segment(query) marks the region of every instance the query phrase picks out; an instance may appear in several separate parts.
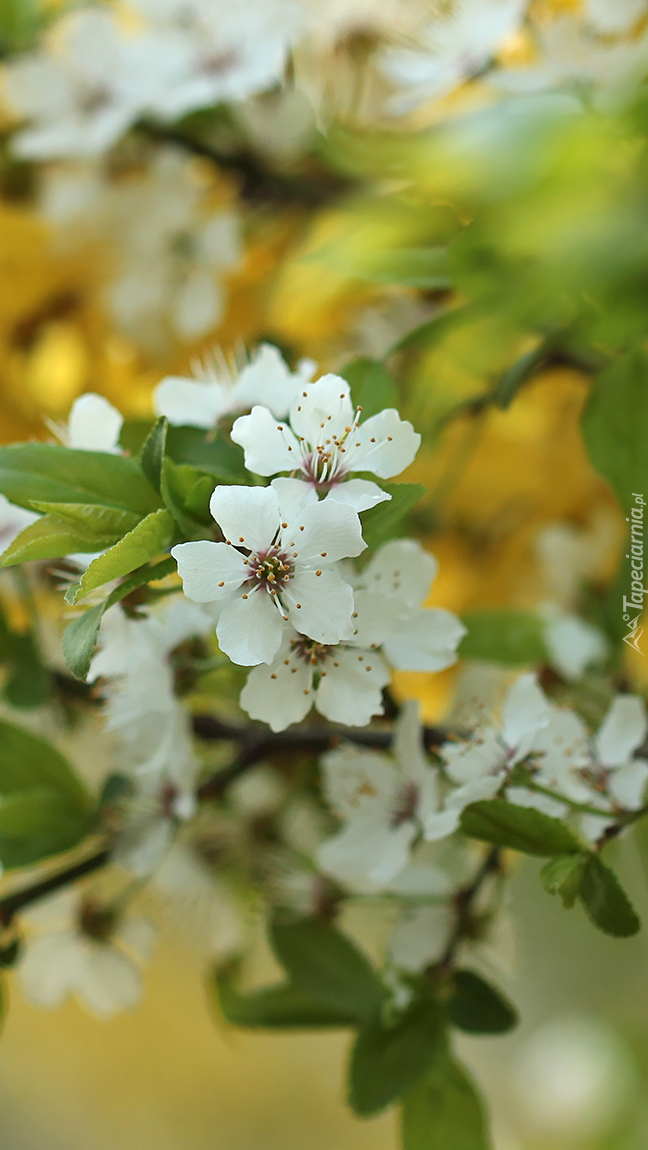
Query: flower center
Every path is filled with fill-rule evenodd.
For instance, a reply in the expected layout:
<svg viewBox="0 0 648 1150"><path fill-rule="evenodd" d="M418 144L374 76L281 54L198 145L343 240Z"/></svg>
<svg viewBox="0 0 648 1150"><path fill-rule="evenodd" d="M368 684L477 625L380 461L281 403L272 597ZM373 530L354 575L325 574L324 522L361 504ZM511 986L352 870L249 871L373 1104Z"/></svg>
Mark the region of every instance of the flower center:
<svg viewBox="0 0 648 1150"><path fill-rule="evenodd" d="M117 917L114 909L100 904L88 898L83 903L80 909L78 923L81 933L96 942L105 942L113 933L117 924Z"/></svg>
<svg viewBox="0 0 648 1150"><path fill-rule="evenodd" d="M349 450L348 437L356 431L362 410L358 408L353 423L345 427L341 434L332 433L326 434L329 417L320 426L322 434L318 443L307 443L304 437L300 437L300 444L304 453L301 468L304 477L320 489L328 490L336 484L345 479L351 468L350 462L346 457Z"/></svg>
<svg viewBox="0 0 648 1150"><path fill-rule="evenodd" d="M272 549L264 553L251 555L247 561L250 581L254 584L263 585L268 592L274 595L284 589L294 573L294 566L286 552Z"/></svg>
<svg viewBox="0 0 648 1150"><path fill-rule="evenodd" d="M391 825L394 830L412 819L416 813L420 797L418 785L412 781L408 781L399 790L396 794L391 816Z"/></svg>
<svg viewBox="0 0 648 1150"><path fill-rule="evenodd" d="M329 645L321 644L305 636L301 636L292 640L290 645L292 653L301 660L313 666L321 666L328 658L333 648Z"/></svg>

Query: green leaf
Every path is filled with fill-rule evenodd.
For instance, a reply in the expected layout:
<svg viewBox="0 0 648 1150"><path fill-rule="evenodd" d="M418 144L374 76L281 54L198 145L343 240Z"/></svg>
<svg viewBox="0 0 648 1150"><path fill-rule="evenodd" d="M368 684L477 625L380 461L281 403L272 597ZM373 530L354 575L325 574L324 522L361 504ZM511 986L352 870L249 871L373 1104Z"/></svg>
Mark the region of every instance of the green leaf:
<svg viewBox="0 0 648 1150"><path fill-rule="evenodd" d="M0 857L7 868L28 865L77 845L92 827L92 805L87 792L65 758L47 742L18 727L2 722L0 728Z"/></svg>
<svg viewBox="0 0 648 1150"><path fill-rule="evenodd" d="M582 875L588 856L584 853L574 855L558 856L545 865L540 872L540 879L546 891L553 895L557 894L561 897L564 907L568 909L573 907L579 894Z"/></svg>
<svg viewBox="0 0 648 1150"><path fill-rule="evenodd" d="M505 848L513 849L528 854L543 857L580 853L582 845L577 837L565 823L533 808L518 806L500 798L473 803L462 812L461 829L468 836Z"/></svg>
<svg viewBox="0 0 648 1150"><path fill-rule="evenodd" d="M387 408L397 408L399 403L398 393L393 378L380 362L367 358L359 358L349 363L340 371L340 375L349 383L353 405L362 409L362 421Z"/></svg>
<svg viewBox="0 0 648 1150"><path fill-rule="evenodd" d="M333 926L319 919L312 918L291 922L274 921L271 927L271 942L276 955L296 988L339 1015L362 1022L374 1016L379 1010L385 995L381 980L367 957L348 937Z"/></svg>
<svg viewBox="0 0 648 1150"><path fill-rule="evenodd" d="M476 974L468 970L459 970L454 974L452 982L452 993L446 1007L450 1021L457 1027L469 1033L480 1034L496 1034L505 1033L517 1025L519 1018L515 1008L502 993Z"/></svg>
<svg viewBox="0 0 648 1150"><path fill-rule="evenodd" d="M215 487L214 478L187 464L178 465L167 457L164 461L162 477L162 491L167 508L183 531L193 534L204 524L210 524L213 528L213 518L208 507Z"/></svg>
<svg viewBox="0 0 648 1150"><path fill-rule="evenodd" d="M116 541L137 525L141 518L139 514L117 508L93 504L57 503L42 501L32 501L33 509L47 515L48 514L68 524L77 533L88 539L98 536L101 540L111 538Z"/></svg>
<svg viewBox="0 0 648 1150"><path fill-rule="evenodd" d="M165 453L166 438L168 425L166 418L161 416L156 422L145 441L142 447L140 455L140 463L144 474L155 491L161 494L161 485L162 469Z"/></svg>
<svg viewBox="0 0 648 1150"><path fill-rule="evenodd" d="M399 533L399 524L407 514L419 501L426 492L424 485L404 483L392 484L381 483L381 488L391 495L392 499L361 513L363 536L369 548L374 549Z"/></svg>
<svg viewBox="0 0 648 1150"><path fill-rule="evenodd" d="M501 375L494 392L494 401L501 409L507 409L525 382L535 374L545 360L555 341L555 336L550 339L543 340L534 348L520 357L507 369Z"/></svg>
<svg viewBox="0 0 648 1150"><path fill-rule="evenodd" d="M389 355L401 351L430 349L442 342L449 333L458 325L468 322L476 310L473 304L464 304L460 306L444 307L438 309L437 313L403 337L389 350Z"/></svg>
<svg viewBox="0 0 648 1150"><path fill-rule="evenodd" d="M45 560L63 557L80 552L85 553L92 553L110 546L115 542L114 534L104 539L98 536L89 537L74 530L69 523L50 515L46 515L32 524L20 533L0 556L0 568L7 568L26 561Z"/></svg>
<svg viewBox="0 0 648 1150"><path fill-rule="evenodd" d="M644 351L636 350L620 357L597 376L583 414L582 430L585 443L592 465L609 483L617 495L622 507L626 507L635 492L644 494L648 489L648 382L648 357Z"/></svg>
<svg viewBox="0 0 648 1150"><path fill-rule="evenodd" d="M508 665L525 665L545 662L548 657L542 636L544 627L539 616L531 612L513 609L471 612L461 618L468 630L459 647L460 658L479 660Z"/></svg>
<svg viewBox="0 0 648 1150"><path fill-rule="evenodd" d="M640 921L627 895L623 889L614 871L601 861L598 855L590 854L583 870L580 888L580 897L586 911L593 923L606 933L618 937L630 937L640 930Z"/></svg>
<svg viewBox="0 0 648 1150"><path fill-rule="evenodd" d="M462 1066L453 1059L447 1059L406 1094L402 1110L402 1150L490 1150L491 1146L483 1104L470 1078Z"/></svg>
<svg viewBox="0 0 648 1150"><path fill-rule="evenodd" d="M174 558L168 558L150 567L137 571L118 586L104 602L95 607L89 609L82 615L68 624L63 633L62 640L63 653L67 664L74 677L82 681L86 680L104 613L111 606L121 600L133 591L152 582L158 581L175 572L176 566Z"/></svg>
<svg viewBox="0 0 648 1150"><path fill-rule="evenodd" d="M51 444L33 443L0 446L0 491L12 502L29 509L36 502L57 502L79 504L97 504L129 510L143 517L160 507L160 501L136 462L123 456L108 453L79 450Z"/></svg>
<svg viewBox="0 0 648 1150"><path fill-rule="evenodd" d="M289 983L284 983L243 994L234 989L229 971L218 971L215 976L219 1005L226 1020L237 1026L249 1028L288 1029L338 1028L352 1026L356 1020L353 1016L335 1011Z"/></svg>
<svg viewBox="0 0 648 1150"><path fill-rule="evenodd" d="M5 699L13 706L23 708L37 707L46 702L51 695L52 681L51 674L41 661L32 632L21 633L12 629L0 607L0 657L7 673L7 681L2 692Z"/></svg>
<svg viewBox="0 0 648 1150"><path fill-rule="evenodd" d="M226 483L245 483L250 481L245 467L243 449L224 437L221 432L214 434L195 428L182 426L174 427L169 426L167 433L167 452L176 464L187 464L211 475L218 481Z"/></svg>
<svg viewBox="0 0 648 1150"><path fill-rule="evenodd" d="M362 1116L369 1116L382 1110L424 1076L434 1062L446 1059L447 1037L441 1012L435 1003L427 1001L412 1006L396 1025L386 1028L378 1019L360 1031L352 1051L349 1078L349 1102L355 1113Z"/></svg>
<svg viewBox="0 0 648 1150"><path fill-rule="evenodd" d="M436 246L434 247L405 247L367 253L356 263L356 274L361 278L373 282L423 288L430 290L447 290L452 286L448 271L448 253L446 247Z"/></svg>
<svg viewBox="0 0 648 1150"><path fill-rule="evenodd" d="M160 510L150 514L117 543L91 563L79 582L67 591L66 600L71 603L75 603L94 589L108 582L126 575L147 563L167 547L173 538L173 521L167 510Z"/></svg>
<svg viewBox="0 0 648 1150"><path fill-rule="evenodd" d="M0 51L3 56L13 53L22 52L35 45L37 39L42 28L46 21L47 16L38 0L0 0Z"/></svg>

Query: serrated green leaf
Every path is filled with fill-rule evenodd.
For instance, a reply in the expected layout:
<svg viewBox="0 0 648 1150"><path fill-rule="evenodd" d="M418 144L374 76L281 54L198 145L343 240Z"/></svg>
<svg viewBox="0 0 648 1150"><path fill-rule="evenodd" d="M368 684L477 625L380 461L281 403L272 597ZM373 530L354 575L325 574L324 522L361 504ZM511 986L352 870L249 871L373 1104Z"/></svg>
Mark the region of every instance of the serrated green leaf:
<svg viewBox="0 0 648 1150"><path fill-rule="evenodd" d="M567 910L573 907L579 893L583 869L587 861L587 854L574 854L563 857L555 857L540 870L540 879L545 890L551 894L558 894L561 898L564 906Z"/></svg>
<svg viewBox="0 0 648 1150"><path fill-rule="evenodd" d="M288 974L292 984L299 990L334 1012L361 1022L373 1017L379 1010L385 994L381 980L368 958L347 936L330 924L317 919L304 919L294 922L283 922L276 920L271 927L271 942L278 959Z"/></svg>
<svg viewBox="0 0 648 1150"><path fill-rule="evenodd" d="M146 479L140 467L134 460L115 454L74 449L43 443L26 444L14 444L0 447L0 491L12 502L29 509L34 502L58 502L78 504L98 504L135 512L142 517L161 507L159 498Z"/></svg>
<svg viewBox="0 0 648 1150"><path fill-rule="evenodd" d="M88 537L74 531L69 523L47 514L21 532L5 550L0 557L0 568L7 568L23 562L59 558L78 553L92 553L112 545L114 541L114 535L103 539L97 536Z"/></svg>
<svg viewBox="0 0 648 1150"><path fill-rule="evenodd" d="M580 853L582 845L577 837L565 823L533 808L518 806L500 798L473 803L462 812L461 829L468 836L500 847L512 849L535 856L545 857Z"/></svg>
<svg viewBox="0 0 648 1150"><path fill-rule="evenodd" d="M385 1027L379 1019L360 1030L352 1051L349 1075L349 1102L355 1113L361 1116L368 1116L377 1113L398 1098L429 1071L434 1062L444 1060L447 1055L447 1037L443 1018L437 1005L429 1000L415 1004L393 1027Z"/></svg>
<svg viewBox="0 0 648 1150"><path fill-rule="evenodd" d="M242 994L234 988L230 972L226 970L216 971L215 981L220 1008L226 1020L240 1027L259 1029L311 1029L348 1027L354 1025L355 1018L335 1011L289 983L284 983Z"/></svg>
<svg viewBox="0 0 648 1150"><path fill-rule="evenodd" d="M363 536L369 549L375 549L388 540L399 534L399 526L407 514L420 500L426 492L424 485L400 483L396 484L381 483L381 488L391 495L390 501L381 503L361 514Z"/></svg>
<svg viewBox="0 0 648 1150"><path fill-rule="evenodd" d="M123 576L146 564L168 546L173 536L173 521L167 510L160 510L150 514L117 543L91 563L77 585L71 588L66 596L67 602L74 603L94 589Z"/></svg>
<svg viewBox="0 0 648 1150"><path fill-rule="evenodd" d="M472 612L462 616L462 621L467 628L467 633L461 641L459 652L460 658L479 660L508 665L531 665L546 662L548 655L543 640L543 623L539 616L531 612L512 609Z"/></svg>
<svg viewBox="0 0 648 1150"><path fill-rule="evenodd" d="M455 1060L449 1058L410 1090L404 1098L402 1112L402 1150L491 1150L492 1145L482 1102L472 1081L462 1066Z"/></svg>
<svg viewBox="0 0 648 1150"><path fill-rule="evenodd" d="M164 460L168 422L164 416L157 420L142 446L140 456L140 463L144 474L155 491L161 494L162 465Z"/></svg>
<svg viewBox="0 0 648 1150"><path fill-rule="evenodd" d="M504 1034L517 1025L519 1018L515 1008L503 994L474 972L467 970L459 970L454 975L452 981L452 992L446 1006L449 1019L456 1027L469 1033L480 1034Z"/></svg>
<svg viewBox="0 0 648 1150"><path fill-rule="evenodd" d="M352 401L355 407L361 408L361 417L363 421L387 408L397 408L399 403L398 393L392 376L380 362L367 358L359 358L349 363L340 371L340 375L349 383Z"/></svg>
<svg viewBox="0 0 648 1150"><path fill-rule="evenodd" d="M601 860L599 856L592 853L588 855L582 874L580 886L580 897L587 913L594 924L606 933L616 937L630 937L638 932L641 924L637 914L614 871Z"/></svg>
<svg viewBox="0 0 648 1150"><path fill-rule="evenodd" d="M86 680L104 613L111 606L120 601L133 591L150 583L158 581L173 573L176 569L175 559L169 558L154 565L135 572L114 590L103 603L86 611L77 619L68 624L63 633L62 640L63 653L67 664L74 677L82 681Z"/></svg>
<svg viewBox="0 0 648 1150"><path fill-rule="evenodd" d="M645 448L648 441L648 357L643 350L636 350L620 357L597 376L583 414L582 431L588 454L594 467L610 483L623 508L634 493L645 493L648 489L648 453Z"/></svg>
<svg viewBox="0 0 648 1150"><path fill-rule="evenodd" d="M32 501L33 509L46 515L51 515L70 525L74 531L89 539L96 536L102 539L111 538L115 541L134 528L142 517L136 513L117 508L94 504L58 503L43 501Z"/></svg>

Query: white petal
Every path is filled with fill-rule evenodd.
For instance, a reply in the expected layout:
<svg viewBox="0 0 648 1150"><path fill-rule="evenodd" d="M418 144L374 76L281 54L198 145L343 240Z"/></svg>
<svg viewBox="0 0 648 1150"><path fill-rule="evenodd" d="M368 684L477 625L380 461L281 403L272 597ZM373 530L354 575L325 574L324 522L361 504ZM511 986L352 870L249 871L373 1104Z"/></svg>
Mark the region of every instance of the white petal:
<svg viewBox="0 0 648 1150"><path fill-rule="evenodd" d="M549 622L545 627L543 637L552 663L563 676L569 680L579 680L589 665L600 662L604 659L608 649L605 637L600 630L575 615L568 615Z"/></svg>
<svg viewBox="0 0 648 1150"><path fill-rule="evenodd" d="M240 409L252 408L256 403L269 409L276 418L285 418L301 384L304 380L304 373L292 375L277 348L268 344L261 344L252 362L242 370L236 385L236 394ZM305 370L306 376L315 369L309 360L308 366Z"/></svg>
<svg viewBox="0 0 648 1150"><path fill-rule="evenodd" d="M385 641L385 653L392 664L397 670L420 671L440 671L457 662L456 648L467 629L452 612L441 609L419 609L401 619L397 628Z"/></svg>
<svg viewBox="0 0 648 1150"><path fill-rule="evenodd" d="M246 547L253 551L262 551L268 548L273 541L279 525L279 506L277 494L271 487L222 486L216 486L210 501L210 509L213 517L220 526L227 541Z"/></svg>
<svg viewBox="0 0 648 1150"><path fill-rule="evenodd" d="M280 516L282 521L293 522L308 507L318 503L317 492L311 484L300 479L279 477L273 480L270 486L276 491L279 501Z"/></svg>
<svg viewBox="0 0 648 1150"><path fill-rule="evenodd" d="M509 692L502 711L503 738L508 747L516 752L516 759L523 757L528 751L530 745L529 740L543 727L548 725L550 717L550 706L546 697L538 685L536 675L531 672L520 677Z"/></svg>
<svg viewBox="0 0 648 1150"><path fill-rule="evenodd" d="M451 904L440 906L429 906L417 908L409 913L395 928L389 944L389 953L392 962L404 970L415 973L441 958L447 945L453 923L453 912Z"/></svg>
<svg viewBox="0 0 648 1150"><path fill-rule="evenodd" d="M231 433L232 441L243 447L245 455L245 465L253 473L264 476L274 475L280 472L299 468L302 458L299 443L289 426L283 422L278 422L276 417L265 407L255 405L249 415L241 416L234 422Z"/></svg>
<svg viewBox="0 0 648 1150"><path fill-rule="evenodd" d="M516 805L535 809L552 817L561 818L567 813L568 809L567 805L549 796L535 792L525 787L518 787L514 786L506 788L506 797L508 801Z"/></svg>
<svg viewBox="0 0 648 1150"><path fill-rule="evenodd" d="M643 804L648 776L648 761L637 757L611 773L608 784L608 790L613 800L625 809L634 810L639 809Z"/></svg>
<svg viewBox="0 0 648 1150"><path fill-rule="evenodd" d="M506 775L505 770L493 775L483 776L465 784L449 794L446 801L446 808L462 810L474 802L492 798L496 795Z"/></svg>
<svg viewBox="0 0 648 1150"><path fill-rule="evenodd" d="M417 830L412 822L404 823L395 830L390 830L388 823L364 816L357 819L337 835L323 843L318 849L316 857L321 870L344 883L361 890L377 890L396 876L406 865L409 860L410 847Z"/></svg>
<svg viewBox="0 0 648 1150"><path fill-rule="evenodd" d="M88 944L85 961L79 973L76 989L91 1012L102 1018L110 1018L120 1011L133 1008L139 1003L142 993L142 982L140 973L135 963L115 948L106 944Z"/></svg>
<svg viewBox="0 0 648 1150"><path fill-rule="evenodd" d="M42 1007L53 1008L59 1005L71 991L75 987L83 955L81 943L75 932L67 931L48 935L27 944L24 955L20 963L18 970L22 991L29 1000Z"/></svg>
<svg viewBox="0 0 648 1150"><path fill-rule="evenodd" d="M349 461L354 470L369 471L384 479L398 475L413 462L421 442L421 437L408 421L402 421L396 409L386 409L368 419L355 430L351 439L353 446L349 451Z"/></svg>
<svg viewBox="0 0 648 1150"><path fill-rule="evenodd" d="M353 620L354 630L353 645L363 647L376 647L381 645L396 632L400 623L400 605L393 598L362 589L354 591L354 616Z"/></svg>
<svg viewBox="0 0 648 1150"><path fill-rule="evenodd" d="M116 452L123 422L123 417L119 411L103 397L94 393L86 393L73 402L68 421L68 445L73 448L95 451Z"/></svg>
<svg viewBox="0 0 648 1150"><path fill-rule="evenodd" d="M236 664L246 666L272 662L280 646L284 624L272 596L260 587L251 591L246 599L239 597L225 607L220 616L216 631L221 650Z"/></svg>
<svg viewBox="0 0 648 1150"><path fill-rule="evenodd" d="M414 822L408 821L393 829L384 837L378 859L371 867L368 872L369 880L382 886L391 880L405 868L409 862L411 845L417 833L417 828Z"/></svg>
<svg viewBox="0 0 648 1150"><path fill-rule="evenodd" d="M241 554L235 548L224 543L218 543L204 540L175 545L170 552L176 560L185 595L194 602L207 603L230 596L247 578L248 573Z"/></svg>
<svg viewBox="0 0 648 1150"><path fill-rule="evenodd" d="M324 665L316 699L317 710L332 722L342 723L348 726L365 726L373 716L383 713L382 690L390 681L391 674L378 654L340 646L335 649Z"/></svg>
<svg viewBox="0 0 648 1150"><path fill-rule="evenodd" d="M379 504L379 503L391 500L391 495L381 489L378 485L366 480L356 479L351 479L347 481L338 483L333 486L326 497L327 500L347 504L359 513Z"/></svg>
<svg viewBox="0 0 648 1150"><path fill-rule="evenodd" d="M478 731L471 740L463 742L445 742L440 749L440 754L445 763L448 775L457 783L468 783L499 771L505 762L505 752L493 728L485 728Z"/></svg>
<svg viewBox="0 0 648 1150"><path fill-rule="evenodd" d="M354 413L350 398L349 384L342 377L332 374L326 374L314 383L305 385L298 394L291 408L290 415L290 423L296 435L303 437L307 444L313 446L334 435L339 438L345 434L346 428L353 425Z"/></svg>
<svg viewBox="0 0 648 1150"><path fill-rule="evenodd" d="M431 812L424 816L421 811L419 816L423 826L424 839L429 842L435 842L447 837L455 832L459 825L461 812L459 808L445 809L435 812Z"/></svg>
<svg viewBox="0 0 648 1150"><path fill-rule="evenodd" d="M114 861L130 873L142 878L153 874L167 851L173 839L174 830L171 820L165 817L149 819L143 826L135 827L132 833L127 830L118 837L113 856Z"/></svg>
<svg viewBox="0 0 648 1150"><path fill-rule="evenodd" d="M551 705L549 723L537 732L533 739L531 750L539 754L535 761L546 786L551 786L554 782L559 783L589 762L588 732L582 720L572 711Z"/></svg>
<svg viewBox="0 0 648 1150"><path fill-rule="evenodd" d="M154 391L154 407L157 415L166 417L173 426L189 426L207 429L212 428L229 409L231 396L230 389L218 383L204 383L184 377L169 376L163 379Z"/></svg>
<svg viewBox="0 0 648 1150"><path fill-rule="evenodd" d="M325 797L328 804L341 819L352 820L362 815L387 820L400 779L392 761L383 755L343 745L338 749L324 755L321 761Z"/></svg>
<svg viewBox="0 0 648 1150"><path fill-rule="evenodd" d="M362 537L362 527L357 513L349 506L325 500L303 510L289 527L290 541L294 540L300 566L305 563L318 567L332 563L343 558L358 556L367 546Z"/></svg>
<svg viewBox="0 0 648 1150"><path fill-rule="evenodd" d="M301 659L291 656L283 643L279 656L269 665L259 665L252 670L240 695L240 705L252 719L264 721L276 732L284 730L293 723L299 722L306 716L314 700L312 689L313 669Z"/></svg>
<svg viewBox="0 0 648 1150"><path fill-rule="evenodd" d="M395 596L404 606L418 607L426 597L431 583L438 569L438 564L434 556L425 551L419 543L411 539L391 541L382 546L364 570L363 582L368 589Z"/></svg>
<svg viewBox="0 0 648 1150"><path fill-rule="evenodd" d="M303 570L290 580L282 594L282 602L295 629L320 643L333 644L352 637L353 591L340 577L336 571L324 569L319 576L313 571Z"/></svg>
<svg viewBox="0 0 648 1150"><path fill-rule="evenodd" d="M634 695L619 695L613 702L600 729L596 739L596 748L598 760L605 766L610 766L624 764L644 741L648 727L648 720L643 699Z"/></svg>

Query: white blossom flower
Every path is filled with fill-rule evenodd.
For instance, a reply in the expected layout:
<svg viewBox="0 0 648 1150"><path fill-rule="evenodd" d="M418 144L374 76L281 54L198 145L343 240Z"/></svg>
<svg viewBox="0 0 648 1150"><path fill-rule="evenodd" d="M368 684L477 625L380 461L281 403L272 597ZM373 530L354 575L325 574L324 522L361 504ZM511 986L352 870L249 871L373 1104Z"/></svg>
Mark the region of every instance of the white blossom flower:
<svg viewBox="0 0 648 1150"><path fill-rule="evenodd" d="M115 454L120 452L119 440L124 420L120 412L103 396L93 393L84 393L73 402L67 424L60 427L52 424L52 428L66 445L71 448L93 451L101 451Z"/></svg>
<svg viewBox="0 0 648 1150"><path fill-rule="evenodd" d="M300 387L311 379L315 366L309 359L300 360L295 373L290 372L278 349L268 344L262 344L249 362L237 370L237 365L228 362L222 354L214 353L203 361L191 365L197 378L174 376L165 377L156 388L154 395L155 412L159 416L164 416L175 426L185 425L207 429L213 428L224 416L248 410L258 403L269 409L275 417L282 418L286 415Z"/></svg>
<svg viewBox="0 0 648 1150"><path fill-rule="evenodd" d="M135 0L135 4L157 27L174 29L184 52L184 67L164 91L159 91L153 105L156 115L166 120L174 120L192 111L226 101L238 101L273 87L282 79L290 44L301 24L299 7L288 0L248 0L245 5L214 4L212 0L172 0L162 3L157 0Z"/></svg>
<svg viewBox="0 0 648 1150"><path fill-rule="evenodd" d="M37 520L40 516L35 513L11 503L4 495L0 494L0 554L5 551L19 534Z"/></svg>
<svg viewBox="0 0 648 1150"><path fill-rule="evenodd" d="M359 554L365 548L358 516L351 508L337 503L321 502L297 512L284 510L276 490L270 487L217 486L210 501L211 513L225 535L226 543L206 541L184 543L172 548L187 597L197 602L222 604L216 631L221 648L236 664L249 665L272 661L281 645L285 622L290 621L298 632L319 643L331 644L352 636L353 591L332 566L338 559Z"/></svg>
<svg viewBox="0 0 648 1150"><path fill-rule="evenodd" d="M335 836L321 845L317 852L317 861L322 871L358 892L371 892L385 888L408 864L413 842L421 833L429 842L452 834L458 825L460 811L443 807L438 772L430 766L423 751L416 702L404 706L395 729L394 758L345 746L322 757L326 801L345 825Z"/></svg>
<svg viewBox="0 0 648 1150"><path fill-rule="evenodd" d="M613 5L607 0L585 0L584 13L587 21L603 34L615 34L627 32L636 24L641 17L647 15L647 8L645 0L614 0Z"/></svg>
<svg viewBox="0 0 648 1150"><path fill-rule="evenodd" d="M402 91L392 99L391 107L394 112L405 112L431 99L445 96L471 77L482 71L498 53L507 37L520 27L526 0L458 0L448 12L431 23L424 35L422 48L387 48L381 55L379 62L385 74Z"/></svg>
<svg viewBox="0 0 648 1150"><path fill-rule="evenodd" d="M313 705L328 719L351 726L365 726L374 715L383 714L382 691L391 679L390 664L400 670L441 670L456 661L456 647L466 629L452 613L439 609L422 609L417 605L426 596L437 562L412 540L397 540L382 546L355 584L353 624L353 637L336 645L321 644L290 629L285 632L278 653L270 665L259 665L251 672L239 702L251 717L267 722L275 732L303 719Z"/></svg>
<svg viewBox="0 0 648 1150"><path fill-rule="evenodd" d="M336 375L329 374L310 384L306 384L291 406L289 421L278 423L267 407L255 406L250 414L237 419L232 430L232 439L244 448L246 465L250 471L266 477L287 470L299 477L295 482L305 484L339 502L347 503L360 512L390 497L377 485L366 480L349 478L353 471L369 471L384 479L396 476L412 462L420 444L420 437L409 422L401 420L396 409L387 409L360 423L360 413L353 410L348 382Z"/></svg>
<svg viewBox="0 0 648 1150"><path fill-rule="evenodd" d="M503 706L501 729L486 725L479 727L468 741L445 742L439 750L449 778L459 786L448 798L448 804L460 808L479 800L492 798L502 786L510 769L528 755L540 730L548 725L550 718L550 705L537 683L535 674L529 673L520 677L510 691Z"/></svg>
<svg viewBox="0 0 648 1150"><path fill-rule="evenodd" d="M643 745L648 729L648 721L644 701L636 695L618 695L612 703L597 735L591 738L585 724L575 713L552 705L549 724L534 737L531 758L533 781L564 796L572 801L601 809L601 816L585 815L580 822L585 837L596 839L606 828L614 823L614 810L637 810L643 805L648 778L648 760L634 753ZM509 788L508 796L529 805L538 805L529 797L540 798L527 789L526 796L511 796ZM568 808L564 806L549 813L565 814Z"/></svg>
<svg viewBox="0 0 648 1150"><path fill-rule="evenodd" d="M179 46L159 34L124 36L110 11L88 8L67 15L55 26L45 54L33 54L8 65L5 75L5 89L9 103L33 124L14 137L14 151L25 159L50 159L59 157L97 155L109 149L165 89L182 61Z"/></svg>
<svg viewBox="0 0 648 1150"><path fill-rule="evenodd" d="M198 635L206 635L214 625L208 613L178 596L161 602L144 620L127 619L118 604L105 613L99 636L99 650L92 660L88 681L105 680L106 727L118 733L124 745L124 765L129 766L141 783L156 795L163 783L173 784L178 792L172 814L180 817L192 791L199 766L192 745L189 713L175 697L173 673L169 655L185 639Z"/></svg>
<svg viewBox="0 0 648 1150"><path fill-rule="evenodd" d="M120 1011L134 1008L142 997L142 983L140 966L150 959L156 932L152 923L144 918L119 919L111 908L86 895L69 890L58 894L25 914L25 919L36 929L36 937L28 939L18 970L21 988L28 999L40 1007L55 1008L72 994L93 1014L100 1018L109 1018Z"/></svg>

